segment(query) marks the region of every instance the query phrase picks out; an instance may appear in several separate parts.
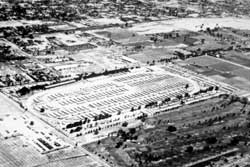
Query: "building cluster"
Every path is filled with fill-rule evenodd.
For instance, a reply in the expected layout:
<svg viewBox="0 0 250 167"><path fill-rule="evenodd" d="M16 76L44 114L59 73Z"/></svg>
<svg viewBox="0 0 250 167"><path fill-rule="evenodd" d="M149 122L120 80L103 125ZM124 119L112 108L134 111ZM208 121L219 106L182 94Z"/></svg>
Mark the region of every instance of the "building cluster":
<svg viewBox="0 0 250 167"><path fill-rule="evenodd" d="M215 14L219 15L223 12L218 9L225 7L228 3L227 1L223 1L213 9L214 3L210 1L194 0L178 1L174 3L170 3L173 1L156 1L124 0L107 0L103 1L99 0L67 1L55 0L51 1L47 0L29 1L16 1L13 4L12 0L4 0L0 6L1 10L0 15L0 20L4 21L13 19L15 20L24 19L33 20L37 19L42 20L47 20L52 19L64 21L73 21L90 18L119 18L125 22L138 22L148 20L148 21L161 18L165 18L170 16L177 17L185 17L197 15ZM240 4L236 4L238 8L238 13L239 11L246 8Z"/></svg>

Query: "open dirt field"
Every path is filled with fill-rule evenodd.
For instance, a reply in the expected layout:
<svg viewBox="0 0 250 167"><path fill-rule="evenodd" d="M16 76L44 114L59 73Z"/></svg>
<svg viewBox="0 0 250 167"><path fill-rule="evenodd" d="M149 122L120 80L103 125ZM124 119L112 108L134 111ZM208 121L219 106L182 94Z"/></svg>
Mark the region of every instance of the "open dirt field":
<svg viewBox="0 0 250 167"><path fill-rule="evenodd" d="M208 27L213 28L217 26L222 27L232 27L238 29L250 29L250 21L249 19L245 19L228 17L229 18L193 18L175 19L169 20L150 23L144 23L136 25L128 30L134 31L140 34L148 34L170 32L176 30L183 30L198 31L202 29L206 29ZM202 24L204 26L201 28Z"/></svg>

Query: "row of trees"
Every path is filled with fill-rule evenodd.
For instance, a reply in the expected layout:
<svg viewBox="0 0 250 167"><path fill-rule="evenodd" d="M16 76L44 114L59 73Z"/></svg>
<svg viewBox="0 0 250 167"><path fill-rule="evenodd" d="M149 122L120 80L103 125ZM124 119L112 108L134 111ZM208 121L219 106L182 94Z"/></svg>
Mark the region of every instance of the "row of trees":
<svg viewBox="0 0 250 167"><path fill-rule="evenodd" d="M96 121L106 119L111 117L113 115L106 113L102 114L100 114L94 117L94 121Z"/></svg>
<svg viewBox="0 0 250 167"><path fill-rule="evenodd" d="M91 121L87 118L83 119L85 120L81 120L71 123L67 124L66 127L68 129L74 128L79 126L83 126L82 125L90 122Z"/></svg>
<svg viewBox="0 0 250 167"><path fill-rule="evenodd" d="M202 93L206 93L214 90L217 91L219 90L219 87L217 86L210 86L205 89L201 89L197 92L193 94L196 95L198 95Z"/></svg>
<svg viewBox="0 0 250 167"><path fill-rule="evenodd" d="M129 72L129 68L125 67L123 68L111 70L105 70L105 71L101 73L97 73L93 72L89 74L90 73L80 74L79 76L76 80L86 79L100 76L104 75L108 75L124 72Z"/></svg>

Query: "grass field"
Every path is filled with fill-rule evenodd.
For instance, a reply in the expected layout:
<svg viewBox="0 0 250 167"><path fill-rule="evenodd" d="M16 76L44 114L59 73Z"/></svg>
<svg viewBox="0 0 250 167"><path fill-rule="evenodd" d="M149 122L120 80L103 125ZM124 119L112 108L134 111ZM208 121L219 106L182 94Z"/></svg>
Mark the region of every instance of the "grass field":
<svg viewBox="0 0 250 167"><path fill-rule="evenodd" d="M96 31L95 33L99 35L103 36L107 38L109 38L115 41L117 41L133 37L134 36L140 36L135 32L119 28L110 28L112 29L107 29L103 31Z"/></svg>
<svg viewBox="0 0 250 167"><path fill-rule="evenodd" d="M148 34L170 32L176 30L183 30L197 31L201 30L201 25L204 25L202 29L206 29L208 27L213 28L217 26L217 25L221 27L230 27L238 29L250 29L249 19L244 19L229 17L227 18L188 18L178 19L166 20L158 22L143 23L139 24L136 25L129 29L129 30L134 31L140 34Z"/></svg>
<svg viewBox="0 0 250 167"><path fill-rule="evenodd" d="M200 73L221 82L224 82L239 88L242 90L250 90L250 70L244 68L221 60L214 57L206 56L201 56L199 57L191 58L184 61L185 67L198 73Z"/></svg>
<svg viewBox="0 0 250 167"><path fill-rule="evenodd" d="M240 67L229 63L217 61L219 63L213 64L215 65L210 65L210 68L214 69L218 71L227 73L230 72L240 69Z"/></svg>
<svg viewBox="0 0 250 167"><path fill-rule="evenodd" d="M250 80L250 71L246 69L239 69L234 71L233 70L233 74L237 75L238 76L242 77L248 80L249 82Z"/></svg>
<svg viewBox="0 0 250 167"><path fill-rule="evenodd" d="M218 63L215 59L215 58L208 56L199 56L201 57L196 57L185 60L185 63L190 64L192 64L202 66L210 66Z"/></svg>
<svg viewBox="0 0 250 167"><path fill-rule="evenodd" d="M240 64L245 66L250 67L250 58L249 53L242 53L233 51L229 51L224 53L223 54L223 59L224 59Z"/></svg>
<svg viewBox="0 0 250 167"><path fill-rule="evenodd" d="M234 85L242 90L245 90L250 91L250 81L242 77L237 77L239 76L228 79L223 80L223 82L225 82L231 85Z"/></svg>

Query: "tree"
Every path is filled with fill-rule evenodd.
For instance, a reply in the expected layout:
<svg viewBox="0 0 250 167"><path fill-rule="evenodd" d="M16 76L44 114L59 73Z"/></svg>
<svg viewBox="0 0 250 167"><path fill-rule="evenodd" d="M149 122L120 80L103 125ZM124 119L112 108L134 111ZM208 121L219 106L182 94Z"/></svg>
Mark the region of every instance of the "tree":
<svg viewBox="0 0 250 167"><path fill-rule="evenodd" d="M167 129L169 132L173 132L177 131L177 128L175 126L170 125L170 127L169 125Z"/></svg>
<svg viewBox="0 0 250 167"><path fill-rule="evenodd" d="M122 143L124 142L120 141L116 143L115 148L119 148L124 144Z"/></svg>
<svg viewBox="0 0 250 167"><path fill-rule="evenodd" d="M98 129L97 131L96 129L94 132L94 135L98 135L99 133Z"/></svg>
<svg viewBox="0 0 250 167"><path fill-rule="evenodd" d="M201 43L204 44L205 43L205 39L201 39Z"/></svg>
<svg viewBox="0 0 250 167"><path fill-rule="evenodd" d="M209 145L205 145L203 148L203 151L210 151L210 149Z"/></svg>
<svg viewBox="0 0 250 167"><path fill-rule="evenodd" d="M45 111L46 110L42 107L40 110L41 113L44 113Z"/></svg>
<svg viewBox="0 0 250 167"><path fill-rule="evenodd" d="M206 31L210 34L211 34L211 30L208 26L206 29Z"/></svg>
<svg viewBox="0 0 250 167"><path fill-rule="evenodd" d="M185 152L190 153L192 153L194 149L193 148L192 146L188 146L185 151Z"/></svg>
<svg viewBox="0 0 250 167"><path fill-rule="evenodd" d="M214 87L213 86L209 86L208 89L208 91L213 91Z"/></svg>
<svg viewBox="0 0 250 167"><path fill-rule="evenodd" d="M215 144L217 142L217 138L215 137L209 137L206 139L206 143L209 144Z"/></svg>
<svg viewBox="0 0 250 167"><path fill-rule="evenodd" d="M31 121L30 124L32 127L34 125L34 121Z"/></svg>
<svg viewBox="0 0 250 167"><path fill-rule="evenodd" d="M248 102L249 102L247 97L243 97L242 96L241 101L243 104L248 104Z"/></svg>
<svg viewBox="0 0 250 167"><path fill-rule="evenodd" d="M230 142L230 143L232 146L236 146L240 141L238 137L236 136L237 137L233 137Z"/></svg>
<svg viewBox="0 0 250 167"><path fill-rule="evenodd" d="M189 98L190 96L190 94L186 92L184 96L186 97L184 98Z"/></svg>
<svg viewBox="0 0 250 167"><path fill-rule="evenodd" d="M82 127L77 127L75 130L75 132L80 132L78 131L82 130Z"/></svg>
<svg viewBox="0 0 250 167"><path fill-rule="evenodd" d="M128 125L128 121L127 123L126 121L122 123L123 128L124 127L127 127Z"/></svg>
<svg viewBox="0 0 250 167"><path fill-rule="evenodd" d="M178 95L175 97L179 100L180 100L184 97L182 95Z"/></svg>
<svg viewBox="0 0 250 167"><path fill-rule="evenodd" d="M136 133L136 129L134 128L130 128L129 131L130 134L135 134Z"/></svg>
<svg viewBox="0 0 250 167"><path fill-rule="evenodd" d="M141 120L143 122L147 121L146 120L146 117L142 117Z"/></svg>
<svg viewBox="0 0 250 167"><path fill-rule="evenodd" d="M15 92L21 95L22 96L30 93L30 89L26 87L24 87Z"/></svg>

